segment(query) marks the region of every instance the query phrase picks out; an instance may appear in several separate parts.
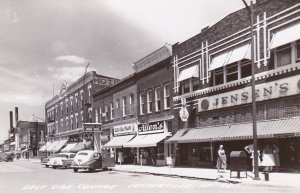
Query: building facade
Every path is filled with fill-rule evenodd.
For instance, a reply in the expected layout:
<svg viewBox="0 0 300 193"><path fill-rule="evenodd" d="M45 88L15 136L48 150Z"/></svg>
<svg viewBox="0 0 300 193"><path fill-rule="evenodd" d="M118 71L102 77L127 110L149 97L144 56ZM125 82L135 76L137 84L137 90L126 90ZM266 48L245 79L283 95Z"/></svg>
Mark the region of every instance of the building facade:
<svg viewBox="0 0 300 193"><path fill-rule="evenodd" d="M92 111L93 113L92 105L93 101L92 94L95 90L111 85L119 81L117 79L100 75L93 71L85 74L75 82L70 85L63 85L60 93L48 101L45 106L46 119L48 131L47 142L40 150L49 153L58 152L69 143L71 145L66 149L74 148L74 151L86 148L94 148L94 131L90 124L92 121Z"/></svg>
<svg viewBox="0 0 300 193"><path fill-rule="evenodd" d="M189 117L187 123L178 118L178 131L168 141L174 145L173 149L176 165L186 165L198 167L204 167L213 166L216 162L218 146L223 143L228 159L232 150L244 150L244 147L252 143L251 65L251 38L249 17L246 9L241 9L227 16L212 26L202 29L200 34L174 46L172 60L174 71L174 113L178 115L181 108L186 107L189 113ZM258 0L255 6L254 35L255 91L257 105L257 111L256 115L258 138L258 148L262 151L267 144L275 145L279 148L280 168L299 168L300 158L300 140L299 136L300 110L300 37L298 32L300 28L300 6L299 2L291 0L276 1L266 0Z"/></svg>

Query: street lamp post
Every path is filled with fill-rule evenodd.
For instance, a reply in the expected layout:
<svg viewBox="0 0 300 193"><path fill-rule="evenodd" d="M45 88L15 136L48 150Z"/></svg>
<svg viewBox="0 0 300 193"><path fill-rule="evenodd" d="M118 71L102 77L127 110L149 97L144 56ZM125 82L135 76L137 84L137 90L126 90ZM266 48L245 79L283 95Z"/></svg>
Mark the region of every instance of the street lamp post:
<svg viewBox="0 0 300 193"><path fill-rule="evenodd" d="M257 133L256 114L256 104L255 85L255 73L254 54L254 25L254 12L253 1L251 0L250 3L250 8L248 5L245 0L242 0L246 7L248 12L251 24L251 73L252 79L251 83L252 89L252 111L253 131L253 149L254 169L254 180L259 180L258 161L257 142Z"/></svg>

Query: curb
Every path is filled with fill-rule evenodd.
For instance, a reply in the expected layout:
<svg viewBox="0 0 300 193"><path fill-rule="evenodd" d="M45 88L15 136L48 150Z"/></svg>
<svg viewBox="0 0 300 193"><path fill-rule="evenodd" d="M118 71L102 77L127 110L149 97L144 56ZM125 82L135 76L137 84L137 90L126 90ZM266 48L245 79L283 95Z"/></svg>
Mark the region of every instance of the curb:
<svg viewBox="0 0 300 193"><path fill-rule="evenodd" d="M232 180L227 180L229 179L223 180L219 180L219 178L206 178L198 177L186 176L174 174L164 174L152 172L145 172L133 171L125 170L115 169L111 169L114 171L130 173L139 174L151 175L158 176L168 177L177 178L181 178L194 180L211 181L225 183L230 183L234 184L241 183L240 181Z"/></svg>

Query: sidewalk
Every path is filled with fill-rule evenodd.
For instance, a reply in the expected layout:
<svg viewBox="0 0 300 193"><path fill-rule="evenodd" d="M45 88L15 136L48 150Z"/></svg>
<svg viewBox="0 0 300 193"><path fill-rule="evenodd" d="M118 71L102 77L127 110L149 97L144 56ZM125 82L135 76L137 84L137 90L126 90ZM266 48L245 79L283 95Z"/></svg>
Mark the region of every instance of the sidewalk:
<svg viewBox="0 0 300 193"><path fill-rule="evenodd" d="M253 172L247 172L249 177L245 178L245 172L241 172L241 178L236 178L236 172L232 172L232 178L230 178L230 171L228 170L223 173L218 173L216 169L198 168L188 168L176 167L174 168L166 166L159 167L153 166L128 165L116 165L113 170L117 171L139 173L157 175L167 176L172 177L178 177L194 179L216 181L226 182L225 181L232 183L239 183L253 185L275 186L286 187L284 186L293 187L300 187L300 173L277 173L275 172L269 173L269 181L265 181L264 176L261 172L259 174L260 180L253 180L254 176Z"/></svg>

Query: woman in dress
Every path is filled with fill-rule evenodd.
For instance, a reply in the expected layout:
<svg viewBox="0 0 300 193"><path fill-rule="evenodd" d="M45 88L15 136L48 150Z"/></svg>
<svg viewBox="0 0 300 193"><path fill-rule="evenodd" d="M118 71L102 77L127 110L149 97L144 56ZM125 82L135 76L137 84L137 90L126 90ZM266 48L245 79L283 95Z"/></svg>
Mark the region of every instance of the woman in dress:
<svg viewBox="0 0 300 193"><path fill-rule="evenodd" d="M226 159L225 150L223 149L223 145L220 145L218 152L217 167L219 173L220 169L224 169L225 172L226 170L226 165L227 167L226 163Z"/></svg>
<svg viewBox="0 0 300 193"><path fill-rule="evenodd" d="M280 165L279 151L280 151L278 146L275 144L273 146L274 149L273 152L275 164L275 171L278 171L278 168Z"/></svg>
<svg viewBox="0 0 300 193"><path fill-rule="evenodd" d="M263 153L261 166L265 166L265 170L268 171L272 171L273 166L275 166L275 162L273 152L273 148L268 143L263 150Z"/></svg>
<svg viewBox="0 0 300 193"><path fill-rule="evenodd" d="M124 162L123 152L121 151L119 151L118 154L118 161L120 164L121 166L122 162Z"/></svg>

